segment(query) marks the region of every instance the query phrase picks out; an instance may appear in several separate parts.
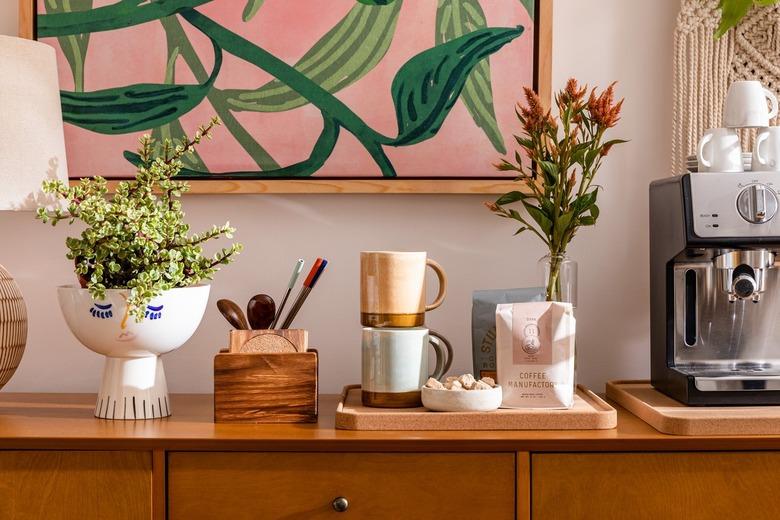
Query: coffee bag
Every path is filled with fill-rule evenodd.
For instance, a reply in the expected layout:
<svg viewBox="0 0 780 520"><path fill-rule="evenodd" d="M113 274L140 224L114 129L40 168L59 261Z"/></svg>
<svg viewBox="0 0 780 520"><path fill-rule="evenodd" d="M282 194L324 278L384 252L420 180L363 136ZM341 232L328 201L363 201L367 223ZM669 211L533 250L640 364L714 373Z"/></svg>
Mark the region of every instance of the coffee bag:
<svg viewBox="0 0 780 520"><path fill-rule="evenodd" d="M472 343L474 374L480 377L487 377L496 378L496 306L502 303L511 303L535 301L543 301L545 292L544 287L527 288L492 290L478 290L473 292L472 317Z"/></svg>
<svg viewBox="0 0 780 520"><path fill-rule="evenodd" d="M501 304L496 307L497 382L503 387L503 408L569 408L573 405L574 387L574 356L576 324L571 304L555 302L531 302L527 303Z"/></svg>

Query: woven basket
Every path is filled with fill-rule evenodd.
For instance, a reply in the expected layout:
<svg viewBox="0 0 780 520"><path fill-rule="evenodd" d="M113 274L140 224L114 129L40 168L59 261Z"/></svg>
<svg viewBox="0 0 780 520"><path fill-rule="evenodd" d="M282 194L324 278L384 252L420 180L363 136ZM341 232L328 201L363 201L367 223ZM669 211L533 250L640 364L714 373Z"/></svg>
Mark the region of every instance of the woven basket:
<svg viewBox="0 0 780 520"><path fill-rule="evenodd" d="M25 349L27 334L27 316L25 304L18 286L11 276L4 268L0 265L0 389L8 382L18 367Z"/></svg>

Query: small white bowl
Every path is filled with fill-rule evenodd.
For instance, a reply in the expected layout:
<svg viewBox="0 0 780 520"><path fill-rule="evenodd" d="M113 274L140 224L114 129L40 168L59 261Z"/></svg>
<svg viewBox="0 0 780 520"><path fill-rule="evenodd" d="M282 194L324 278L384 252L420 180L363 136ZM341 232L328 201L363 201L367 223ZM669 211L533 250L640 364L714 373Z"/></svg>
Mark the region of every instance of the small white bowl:
<svg viewBox="0 0 780 520"><path fill-rule="evenodd" d="M493 388L482 390L461 390L455 391L443 389L433 389L425 387L422 388L422 398L423 406L433 411L452 412L481 412L494 411L500 407L502 400L502 389L499 385Z"/></svg>

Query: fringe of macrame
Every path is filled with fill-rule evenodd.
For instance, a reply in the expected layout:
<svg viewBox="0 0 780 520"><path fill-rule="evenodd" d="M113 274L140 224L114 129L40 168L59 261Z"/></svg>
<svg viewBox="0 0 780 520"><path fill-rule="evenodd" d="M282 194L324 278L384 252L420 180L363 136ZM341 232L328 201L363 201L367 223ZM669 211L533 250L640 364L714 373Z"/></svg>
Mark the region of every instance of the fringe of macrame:
<svg viewBox="0 0 780 520"><path fill-rule="evenodd" d="M677 174L684 169L686 156L693 153L700 137L706 129L720 126L723 102L729 82L729 72L734 54L734 34L732 30L719 40L713 39L713 33L719 22L718 0L682 0L674 37L673 69L674 73L673 95L672 172Z"/></svg>

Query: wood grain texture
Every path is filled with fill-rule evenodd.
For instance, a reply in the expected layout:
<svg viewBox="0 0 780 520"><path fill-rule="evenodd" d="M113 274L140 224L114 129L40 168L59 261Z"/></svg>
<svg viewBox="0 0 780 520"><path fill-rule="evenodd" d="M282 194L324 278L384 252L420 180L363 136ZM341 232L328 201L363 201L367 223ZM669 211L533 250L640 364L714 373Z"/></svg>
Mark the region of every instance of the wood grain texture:
<svg viewBox="0 0 780 520"><path fill-rule="evenodd" d="M218 423L281 423L316 422L318 413L318 359L316 349L305 352L288 353L216 354L214 362L214 420Z"/></svg>
<svg viewBox="0 0 780 520"><path fill-rule="evenodd" d="M229 334L229 351L233 353L268 352L272 352L275 350L262 350L265 349L277 349L285 345L292 347L293 351L304 352L308 349L308 331L301 329L279 329L275 330L231 330ZM281 340L281 346L280 342L274 340Z"/></svg>
<svg viewBox="0 0 780 520"><path fill-rule="evenodd" d="M517 502L516 509L516 516L518 520L531 520L531 454L527 452L518 452L516 455L516 484L517 488L516 495Z"/></svg>
<svg viewBox="0 0 780 520"><path fill-rule="evenodd" d="M553 45L553 0L539 0L537 4L538 9L537 15L538 19L535 38L536 38L537 58L535 70L536 84L537 92L546 108L550 108L552 101L552 67Z"/></svg>
<svg viewBox="0 0 780 520"><path fill-rule="evenodd" d="M34 23L34 8L35 0L18 0L18 36L22 38L33 39L35 34Z"/></svg>
<svg viewBox="0 0 780 520"><path fill-rule="evenodd" d="M572 409L562 410L528 409L501 409L490 412L454 412L444 413L434 412L422 407L412 408L414 393L400 394L381 394L378 401L372 402L373 406L391 406L387 396L397 396L396 401L404 400L405 408L374 408L366 405L367 392L361 392L359 385L350 385L343 389L342 400L336 411L336 427L341 429L362 430L404 430L408 431L429 430L569 430L600 430L616 428L617 422L617 411L588 389L578 385Z"/></svg>
<svg viewBox="0 0 780 520"><path fill-rule="evenodd" d="M278 180L194 180L188 181L191 187L187 195L224 194L474 194L495 195L513 191L529 192L529 189L520 183L513 183L511 179L457 180L395 179L371 179L331 180L310 178L312 179ZM113 180L108 182L108 192L114 192L119 181ZM70 186L76 185L79 180L71 179Z"/></svg>
<svg viewBox="0 0 780 520"><path fill-rule="evenodd" d="M169 454L170 520L190 520L224 518L235 520L261 518L309 519L328 518L336 515L331 504L336 497L344 497L350 502L345 517L377 520L409 518L482 518L496 520L515 518L515 457L513 453L475 454L356 454L190 453L181 452Z"/></svg>
<svg viewBox="0 0 780 520"><path fill-rule="evenodd" d="M72 452L50 451L0 451L0 518L17 520L34 519L125 520L150 519L152 507L151 486L152 465L150 452L104 452L86 451Z"/></svg>
<svg viewBox="0 0 780 520"><path fill-rule="evenodd" d="M780 477L780 453L737 453L549 454L532 455L533 518L622 519L675 519L686 520L728 518L773 519L780 518L780 501L777 494L777 482Z"/></svg>
<svg viewBox="0 0 780 520"><path fill-rule="evenodd" d="M213 395L171 394L174 415L163 420L137 421L104 421L93 418L95 394L32 394L0 392L0 447L5 449L132 450L279 451L316 452L555 452L780 450L780 432L771 435L695 436L675 436L663 434L617 405L618 427L612 430L424 431L352 431L335 429L335 412L340 397L333 395L320 396L318 422L310 424L214 424Z"/></svg>
<svg viewBox="0 0 780 520"><path fill-rule="evenodd" d="M689 407L658 391L647 381L612 381L607 383L607 396L648 423L659 431L667 434L691 436L749 434L770 434L780 432L780 406L723 406Z"/></svg>
<svg viewBox="0 0 780 520"><path fill-rule="evenodd" d="M152 520L166 520L167 512L167 455L165 450L157 449L152 452Z"/></svg>

